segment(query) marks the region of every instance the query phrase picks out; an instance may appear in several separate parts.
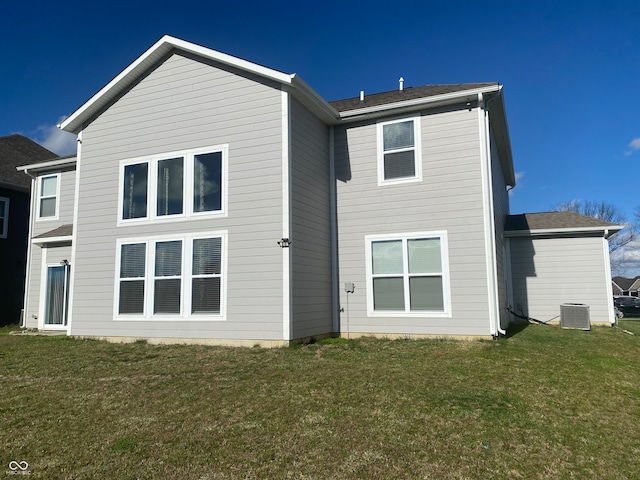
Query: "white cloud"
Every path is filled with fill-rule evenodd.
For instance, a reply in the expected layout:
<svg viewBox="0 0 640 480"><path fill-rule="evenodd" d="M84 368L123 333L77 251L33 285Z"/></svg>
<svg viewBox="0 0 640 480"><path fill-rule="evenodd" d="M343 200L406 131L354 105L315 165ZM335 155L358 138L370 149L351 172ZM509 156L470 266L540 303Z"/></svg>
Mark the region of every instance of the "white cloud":
<svg viewBox="0 0 640 480"><path fill-rule="evenodd" d="M77 147L77 136L73 134L60 130L56 125L45 124L38 127L35 134L35 140L44 147L61 156L71 155L76 153ZM65 117L61 117L57 123L63 121Z"/></svg>
<svg viewBox="0 0 640 480"><path fill-rule="evenodd" d="M640 150L640 138L635 138L628 144L627 149L625 152L626 157L627 156L631 155L634 151L639 150Z"/></svg>
<svg viewBox="0 0 640 480"><path fill-rule="evenodd" d="M524 178L525 174L524 170L520 172L515 172L515 186L517 187L521 179L522 180ZM512 196L514 192L515 187L508 190L509 194L509 196Z"/></svg>
<svg viewBox="0 0 640 480"><path fill-rule="evenodd" d="M610 254L611 262L612 274L630 278L640 275L640 240L636 240L620 247Z"/></svg>

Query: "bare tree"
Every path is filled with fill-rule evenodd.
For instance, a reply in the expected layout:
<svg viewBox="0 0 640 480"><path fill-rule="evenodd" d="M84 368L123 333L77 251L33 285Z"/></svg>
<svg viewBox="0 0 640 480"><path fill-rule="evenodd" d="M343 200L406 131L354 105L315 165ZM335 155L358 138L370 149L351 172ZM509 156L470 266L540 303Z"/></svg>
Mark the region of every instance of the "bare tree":
<svg viewBox="0 0 640 480"><path fill-rule="evenodd" d="M570 211L620 225L624 225L625 228L614 234L609 237L609 249L610 253L628 244L636 239L635 228L618 208L613 205L603 202L588 201L584 202L574 200L567 203L560 203L553 208L554 211ZM636 219L640 224L640 207L636 211Z"/></svg>

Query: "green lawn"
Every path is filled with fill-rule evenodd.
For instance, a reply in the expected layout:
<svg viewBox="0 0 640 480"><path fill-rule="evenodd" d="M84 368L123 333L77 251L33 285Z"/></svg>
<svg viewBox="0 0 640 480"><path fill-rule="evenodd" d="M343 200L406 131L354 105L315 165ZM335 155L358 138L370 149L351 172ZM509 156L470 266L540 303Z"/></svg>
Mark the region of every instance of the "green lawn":
<svg viewBox="0 0 640 480"><path fill-rule="evenodd" d="M10 475L9 462L28 462L29 478L62 479L332 479L521 479L640 479L640 321L625 320L619 329L601 327L588 332L532 325L497 341L389 340L366 339L274 349L118 344L58 337L16 336L3 329L0 339L0 478L26 478Z"/></svg>

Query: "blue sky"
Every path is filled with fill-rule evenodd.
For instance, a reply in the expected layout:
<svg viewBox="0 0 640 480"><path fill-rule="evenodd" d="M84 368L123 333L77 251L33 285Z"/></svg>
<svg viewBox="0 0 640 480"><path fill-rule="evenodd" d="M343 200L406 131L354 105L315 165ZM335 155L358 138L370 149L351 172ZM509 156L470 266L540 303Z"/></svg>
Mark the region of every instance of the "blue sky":
<svg viewBox="0 0 640 480"><path fill-rule="evenodd" d="M360 90L370 93L396 89L401 75L407 87L427 84L499 81L504 87L518 185L511 195L511 213L545 211L562 202L594 200L613 204L631 219L640 200L637 195L640 152L640 1L463 1L348 2L261 1L223 2L216 1L144 2L113 0L106 2L37 2L3 2L0 6L0 109L0 136L19 132L61 154L68 154L75 143L56 130L55 124L75 110L158 39L166 33L288 73L297 73L327 101L356 96ZM640 273L640 256L628 249L628 274Z"/></svg>

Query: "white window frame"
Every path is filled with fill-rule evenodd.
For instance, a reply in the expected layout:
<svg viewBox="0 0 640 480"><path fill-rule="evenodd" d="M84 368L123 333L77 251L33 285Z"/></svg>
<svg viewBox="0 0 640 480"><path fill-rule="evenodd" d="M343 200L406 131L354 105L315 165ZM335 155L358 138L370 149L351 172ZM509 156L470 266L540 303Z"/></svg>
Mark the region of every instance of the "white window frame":
<svg viewBox="0 0 640 480"><path fill-rule="evenodd" d="M37 203L36 207L37 211L36 216L36 221L43 221L58 220L59 216L60 200L60 191L61 175L59 172L57 173L42 175L37 177ZM53 216L41 217L41 199L55 198L56 202L55 207L55 213ZM42 179L54 177L56 178L56 192L55 196L42 196Z"/></svg>
<svg viewBox="0 0 640 480"><path fill-rule="evenodd" d="M369 235L365 236L367 296L367 316L372 317L411 317L434 318L451 318L451 301L449 269L448 238L447 231L432 231L430 232L416 232L391 234ZM440 239L443 292L443 311L411 311L408 281L410 277L408 266L407 241L418 239ZM404 281L405 311L399 311L389 310L379 311L374 310L372 252L372 243L379 241L392 241L390 240L402 241L403 251L403 271L402 276ZM380 275L381 278L389 275Z"/></svg>
<svg viewBox="0 0 640 480"><path fill-rule="evenodd" d="M421 125L419 116L402 118L390 121L377 122L377 152L378 186L404 184L402 183L422 182L422 160L421 137ZM384 157L385 153L395 153L410 150L414 150L415 171L415 175L411 177L407 177L391 179L385 179L384 168ZM391 150L387 152L384 151L384 126L397 123L404 123L409 121L413 121L414 135L414 146L401 149Z"/></svg>
<svg viewBox="0 0 640 480"><path fill-rule="evenodd" d="M226 321L227 263L227 240L228 232L224 230L192 233L180 235L161 235L149 237L138 237L119 239L116 242L113 320L129 321ZM196 239L221 238L221 273L217 276L221 279L220 286L220 314L200 313L191 313L192 279L201 276L192 274L193 251L193 243ZM155 256L156 242L182 241L181 307L179 314L163 313L153 314L154 305L155 267ZM142 314L119 314L120 286L120 273L122 245L128 244L146 244L144 288L144 306Z"/></svg>
<svg viewBox="0 0 640 480"><path fill-rule="evenodd" d="M6 197L0 197L0 203L4 203L4 216L0 217L3 221L3 227L0 231L0 238L2 239L7 238L8 234L9 209L10 203L10 199Z"/></svg>
<svg viewBox="0 0 640 480"><path fill-rule="evenodd" d="M224 144L185 150L170 152L154 155L121 160L119 164L119 177L117 222L118 226L137 225L147 223L187 220L196 217L227 217L228 154L229 144ZM221 209L217 210L201 212L194 212L193 206L194 184L194 162L195 156L208 153L216 153L220 152L222 156L221 173ZM183 210L182 214L162 215L157 215L157 188L158 166L160 161L179 157L183 157ZM144 163L148 164L147 193L147 216L138 218L128 219L123 219L124 185L124 172L126 166Z"/></svg>

